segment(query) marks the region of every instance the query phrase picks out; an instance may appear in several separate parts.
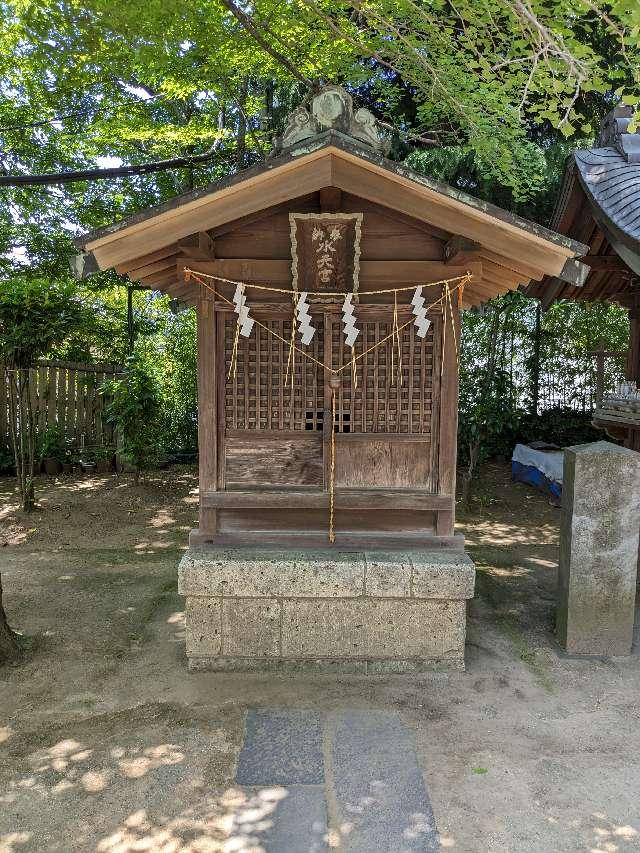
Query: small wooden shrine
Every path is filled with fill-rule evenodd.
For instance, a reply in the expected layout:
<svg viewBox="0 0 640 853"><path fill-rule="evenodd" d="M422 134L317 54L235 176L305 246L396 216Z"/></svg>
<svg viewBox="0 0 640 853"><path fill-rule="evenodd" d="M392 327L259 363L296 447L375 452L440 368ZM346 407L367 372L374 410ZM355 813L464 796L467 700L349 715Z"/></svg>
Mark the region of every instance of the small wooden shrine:
<svg viewBox="0 0 640 853"><path fill-rule="evenodd" d="M627 383L615 394L598 401L593 424L604 429L614 438L623 440L628 448L640 451L640 133L628 131L634 109L623 106L616 108L605 118L595 148L577 150L568 158L561 189L552 219L552 228L589 245L589 252L583 259L590 272L581 286L550 276L527 285L526 292L540 299L544 309L557 300L596 301L617 303L629 310L630 336L626 368ZM601 353L598 370L602 371L602 359L608 353Z"/></svg>
<svg viewBox="0 0 640 853"><path fill-rule="evenodd" d="M135 281L197 307L198 322L200 519L191 544L309 546L389 548L462 545L454 536L458 364L460 311L546 275L581 284L586 271L577 260L588 248L385 159L386 142L369 110L354 109L349 94L331 85L294 113L267 162L79 239L81 271L111 268Z"/></svg>

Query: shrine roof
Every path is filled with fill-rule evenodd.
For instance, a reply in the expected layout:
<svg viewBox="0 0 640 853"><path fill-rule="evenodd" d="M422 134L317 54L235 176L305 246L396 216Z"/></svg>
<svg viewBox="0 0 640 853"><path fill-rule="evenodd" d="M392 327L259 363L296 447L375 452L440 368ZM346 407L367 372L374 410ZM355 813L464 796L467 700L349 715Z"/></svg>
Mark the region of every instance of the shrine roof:
<svg viewBox="0 0 640 853"><path fill-rule="evenodd" d="M209 231L327 188L334 188L439 230L445 237L473 244L474 252L466 258L485 265L475 274L474 294L466 304L477 304L503 292L549 275L580 285L589 271L577 261L589 248L582 243L421 174L385 156L386 142L369 110L354 110L350 96L338 87L328 86L314 97L310 111L302 106L292 113L277 151L262 163L77 238L76 245L85 252L75 260L74 267L78 276L113 267L148 286L171 291L181 276L179 245L185 239L201 235L207 243ZM164 276L159 272L162 259Z"/></svg>
<svg viewBox="0 0 640 853"><path fill-rule="evenodd" d="M596 147L576 150L568 159L561 188L551 221L553 227L590 245L590 251L582 260L591 269L583 287L578 288L553 277L545 277L542 282L529 284L526 293L541 298L544 307L561 298L584 300L611 300L624 302L629 291L636 286L640 271L640 134L627 132L633 110L623 107L614 109L605 121Z"/></svg>
<svg viewBox="0 0 640 853"><path fill-rule="evenodd" d="M335 130L328 130L311 140L302 142L286 151L261 163L213 182L204 187L177 196L167 201L134 214L120 221L84 234L74 240L78 248L91 250L107 244L130 232L160 219L170 219L172 213L180 209L200 209L203 201L229 195L228 191L246 184L254 184L255 179L276 176L293 165L302 164L311 159L317 160L320 154L352 155L387 175L391 183L397 183L397 179L403 179L453 202L460 206L460 210L472 216L479 214L483 219L495 219L509 230L514 229L535 240L549 243L567 257L579 257L587 250L583 244L564 235L512 213L451 186L428 177L406 166L367 149L349 137ZM193 228L174 233L177 238L192 233Z"/></svg>

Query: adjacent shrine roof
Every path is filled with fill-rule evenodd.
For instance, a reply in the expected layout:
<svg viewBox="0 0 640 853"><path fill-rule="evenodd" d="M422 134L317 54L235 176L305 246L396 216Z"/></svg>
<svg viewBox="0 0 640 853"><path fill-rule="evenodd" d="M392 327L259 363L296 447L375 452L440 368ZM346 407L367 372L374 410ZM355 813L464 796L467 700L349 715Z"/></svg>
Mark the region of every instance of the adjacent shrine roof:
<svg viewBox="0 0 640 853"><path fill-rule="evenodd" d="M567 163L562 187L551 224L563 233L588 243L591 251L582 260L591 270L583 287L579 288L552 277L547 277L540 283L530 285L526 292L541 299L545 308L557 299L566 298L581 300L613 300L623 302L630 291L637 287L640 276L640 132L629 133L628 128L633 110L629 107L618 107L606 118L596 148L574 151Z"/></svg>
<svg viewBox="0 0 640 853"><path fill-rule="evenodd" d="M350 96L336 86L325 87L313 100L309 111L301 107L289 117L289 123L273 154L265 162L76 239L76 245L85 252L73 261L78 276L112 267L146 286L183 297L184 241L195 241L206 255L208 234L221 226L326 188L335 188L431 226L449 238L460 263L474 264L474 281L465 300L468 306L548 276L581 285L589 271L575 259L587 253L587 246L414 171L385 157L386 141L379 131L372 114L362 108L354 111Z"/></svg>

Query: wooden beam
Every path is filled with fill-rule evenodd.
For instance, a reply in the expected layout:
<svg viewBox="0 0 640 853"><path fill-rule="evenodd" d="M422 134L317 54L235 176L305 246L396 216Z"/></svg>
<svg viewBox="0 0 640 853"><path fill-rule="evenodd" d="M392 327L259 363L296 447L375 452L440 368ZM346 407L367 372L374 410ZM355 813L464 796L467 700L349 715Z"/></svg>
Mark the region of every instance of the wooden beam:
<svg viewBox="0 0 640 853"><path fill-rule="evenodd" d="M319 197L320 211L333 213L341 211L342 199L342 191L336 187L324 187L319 192Z"/></svg>
<svg viewBox="0 0 640 853"><path fill-rule="evenodd" d="M102 270L123 263L132 256L139 256L144 246L154 251L171 242L194 233L194 228L209 230L235 219L278 205L292 198L314 192L332 184L330 148L311 153L300 159L294 159L272 171L263 171L219 189L215 193L201 196L184 204L177 204L150 219L142 219L124 229L87 243L87 249L93 252Z"/></svg>
<svg viewBox="0 0 640 853"><path fill-rule="evenodd" d="M146 266L176 254L178 250L177 243L173 242L154 252L146 254L130 260L125 263L116 265L114 269L118 274L127 274L132 271Z"/></svg>
<svg viewBox="0 0 640 853"><path fill-rule="evenodd" d="M381 168L340 150L339 155L332 155L332 182L346 191L356 193L371 201L386 205L416 218L431 222L454 233L460 233L492 250L513 258L524 257L550 274L559 275L567 259L574 256L574 249L553 242L543 234L537 234L537 226L531 224L529 228L499 217L485 209L486 205L480 201L474 206L465 203L452 196L439 193L433 188L420 184L408 177L395 175L391 181Z"/></svg>
<svg viewBox="0 0 640 853"><path fill-rule="evenodd" d="M606 271L630 271L628 267L617 253L609 255L588 255L582 258L582 262L591 268L591 270Z"/></svg>
<svg viewBox="0 0 640 853"><path fill-rule="evenodd" d="M182 298L191 296L195 299L199 296L200 286L195 282L181 282L177 280L165 286L165 288L172 297L182 299Z"/></svg>
<svg viewBox="0 0 640 853"><path fill-rule="evenodd" d="M328 492L312 491L305 492L293 489L256 488L249 491L234 490L222 491L206 490L201 486L200 504L206 507L246 509L271 508L291 508L324 509L328 507L329 497ZM335 495L336 507L341 509L362 510L386 509L390 508L402 510L447 510L451 508L453 498L449 495L435 494L428 493L421 489L354 489L337 487Z"/></svg>
<svg viewBox="0 0 640 853"><path fill-rule="evenodd" d="M496 297L509 288L501 283L488 282L484 279L480 280L475 280L468 285L465 289L466 290L482 295L483 300L488 300Z"/></svg>
<svg viewBox="0 0 640 853"><path fill-rule="evenodd" d="M217 361L217 328L214 304L207 299L200 298L197 303L197 358L199 485L200 492L214 492L218 487L217 473L218 463L217 418L218 414L216 390L219 372ZM216 532L216 514L200 500L199 504L200 516L200 527L210 532Z"/></svg>
<svg viewBox="0 0 640 853"><path fill-rule="evenodd" d="M252 172L245 177L231 180L213 193L200 195L185 202L177 201L152 217L139 217L122 229L116 229L87 241L85 249L92 252L101 269L123 264L147 252L156 250L200 230L214 229L227 223L328 187L335 187L414 218L478 242L491 250L515 259L523 257L550 275L562 275L565 260L575 256L576 248L553 240L535 224L521 222L481 201L465 201L409 174L390 169L338 148L328 146L279 164L277 168Z"/></svg>
<svg viewBox="0 0 640 853"><path fill-rule="evenodd" d="M450 232L444 230L434 225L403 213L397 210L376 202L364 199L356 194L342 192L342 211L347 212L360 212L364 210L365 218L369 209L395 223L406 226L410 229L416 229L428 236L440 241L445 242L452 236Z"/></svg>
<svg viewBox="0 0 640 853"><path fill-rule="evenodd" d="M157 289L156 285L178 280L176 269L175 266L150 275L141 280L141 283L146 287L150 287L153 289Z"/></svg>
<svg viewBox="0 0 640 853"><path fill-rule="evenodd" d="M514 282L520 283L528 280L528 277L517 272L495 264L489 261L483 261L483 276L486 281L503 284L511 288Z"/></svg>
<svg viewBox="0 0 640 853"><path fill-rule="evenodd" d="M298 212L315 212L319 210L317 193L313 193L286 201L282 203L222 224L210 230L210 234L214 240L231 232L257 223L265 219L294 210Z"/></svg>
<svg viewBox="0 0 640 853"><path fill-rule="evenodd" d="M455 506L457 438L458 406L458 350L460 339L460 312L454 307L452 316L445 316L442 321L447 324L446 333L443 344L440 390L440 420L438 434L438 462L437 467L438 477L437 490L439 494L452 496L450 506L449 535L453 533ZM447 531L438 529L439 534L446 535ZM450 329L450 323L453 319L454 329Z"/></svg>
<svg viewBox="0 0 640 853"><path fill-rule="evenodd" d="M469 270L475 278L482 278L482 265L478 260L463 266L451 266L439 261L423 260L400 261L391 260L365 261L360 264L360 277L361 285L367 286L416 283L417 284L433 282L465 275ZM239 259L220 259L213 261L188 261L179 259L177 263L178 274L182 275L185 267L212 275L218 275L232 280L269 283L275 285L285 285L291 283L291 262L287 260Z"/></svg>
<svg viewBox="0 0 640 853"><path fill-rule="evenodd" d="M215 259L214 241L207 232L201 231L178 241L178 251L182 254L189 258L200 260L211 260Z"/></svg>
<svg viewBox="0 0 640 853"><path fill-rule="evenodd" d="M176 267L175 264L175 256L169 257L128 272L128 276L131 280L138 281L142 281L147 278L156 274L170 270L175 274Z"/></svg>
<svg viewBox="0 0 640 853"><path fill-rule="evenodd" d="M477 252L481 247L479 243L459 235L453 235L447 242L444 247L444 259L446 264L463 263L471 259L469 256Z"/></svg>
<svg viewBox="0 0 640 853"><path fill-rule="evenodd" d="M514 272L522 275L522 280L532 280L541 281L545 275L544 269L533 265L527 260L519 258L515 259L506 257L495 252L483 248L478 255L482 261L488 261L510 272Z"/></svg>

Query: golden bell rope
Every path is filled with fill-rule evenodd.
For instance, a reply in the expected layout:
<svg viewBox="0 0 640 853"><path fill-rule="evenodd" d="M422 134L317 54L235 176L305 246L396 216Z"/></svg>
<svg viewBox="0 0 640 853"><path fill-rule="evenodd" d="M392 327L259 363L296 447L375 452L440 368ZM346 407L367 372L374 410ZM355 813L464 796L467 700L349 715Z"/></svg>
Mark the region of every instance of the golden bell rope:
<svg viewBox="0 0 640 853"><path fill-rule="evenodd" d="M331 385L331 401L332 415L331 419L330 458L329 483L329 542L335 543L335 431L336 409L336 388Z"/></svg>
<svg viewBox="0 0 640 853"><path fill-rule="evenodd" d="M233 374L234 379L236 378L237 362L237 356L240 328L240 319L238 316L236 324L234 340L231 359L229 368L229 372L227 376L227 382Z"/></svg>

